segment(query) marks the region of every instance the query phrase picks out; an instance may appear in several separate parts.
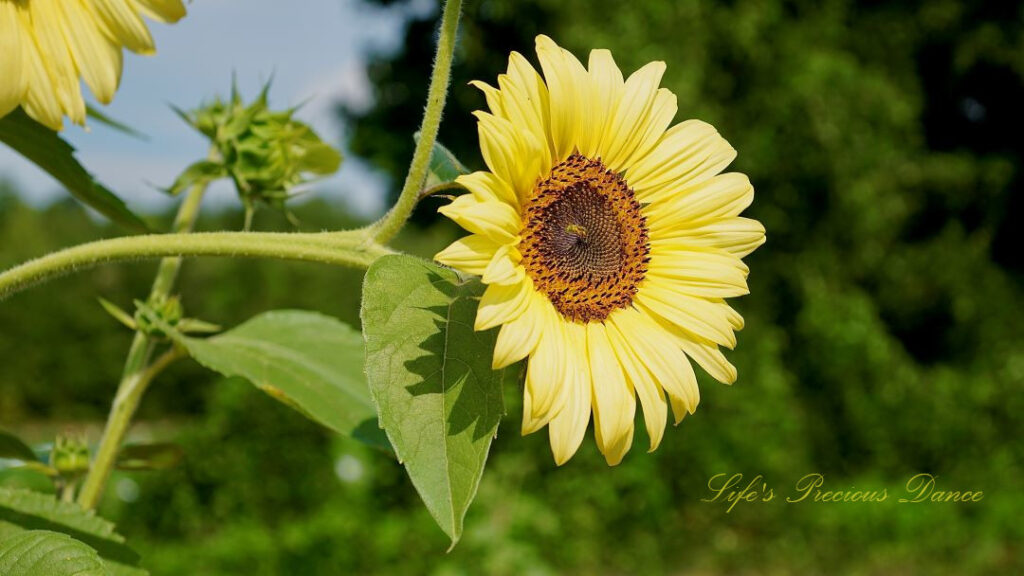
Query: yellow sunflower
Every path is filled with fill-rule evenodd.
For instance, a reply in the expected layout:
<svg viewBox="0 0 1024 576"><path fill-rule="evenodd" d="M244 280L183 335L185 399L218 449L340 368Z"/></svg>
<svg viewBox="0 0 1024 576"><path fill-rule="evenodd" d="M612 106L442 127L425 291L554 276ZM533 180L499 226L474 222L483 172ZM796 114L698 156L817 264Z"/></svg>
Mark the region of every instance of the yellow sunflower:
<svg viewBox="0 0 1024 576"><path fill-rule="evenodd" d="M659 86L666 64L652 61L625 80L608 50L592 50L587 67L545 35L537 37L536 48L544 78L518 52L510 55L507 73L498 77L498 88L474 81L484 93L491 113L476 111L482 154L489 169L460 177L457 182L470 191L439 210L471 233L436 255L438 262L481 277L487 287L479 306L474 329L500 328L493 359L495 370L527 357L522 432L527 435L547 425L555 461L564 464L579 448L592 414L597 444L610 466L618 464L632 445L637 397L640 402L652 451L661 443L670 403L677 423L698 406L699 394L691 359L721 383L734 383L737 373L719 347L733 348L744 320L724 300L748 293L743 258L766 240L760 222L738 216L753 200L753 188L745 174L718 174L735 158L736 152L709 124L693 119L669 127L677 111L676 95Z"/></svg>
<svg viewBox="0 0 1024 576"><path fill-rule="evenodd" d="M122 65L122 47L141 54L154 53L154 43L142 15L161 22L175 22L186 14L181 0L0 0L0 118L21 105L29 116L54 130L62 130L64 114L76 124L84 124L86 113L79 79L84 80L99 102L106 104L112 100L119 84Z"/></svg>

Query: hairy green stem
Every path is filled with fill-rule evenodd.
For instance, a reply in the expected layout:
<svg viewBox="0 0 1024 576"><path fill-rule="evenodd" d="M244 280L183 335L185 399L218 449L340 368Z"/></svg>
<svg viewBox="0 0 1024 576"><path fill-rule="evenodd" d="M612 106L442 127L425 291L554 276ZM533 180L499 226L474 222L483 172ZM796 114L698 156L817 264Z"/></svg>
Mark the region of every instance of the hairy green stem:
<svg viewBox="0 0 1024 576"><path fill-rule="evenodd" d="M98 451L78 497L78 502L83 508L92 509L97 506L110 474L114 467L123 441L135 412L150 382L173 362L186 355L180 348L172 347L147 366L126 375L119 387L112 406ZM143 336L142 353L141 359L147 361L155 346L154 342ZM131 353L127 365L132 363Z"/></svg>
<svg viewBox="0 0 1024 576"><path fill-rule="evenodd" d="M161 357L156 364L149 365L155 347L144 331L137 329L127 356L118 388L97 452L78 497L79 504L87 509L95 508L99 502L129 425L144 391L148 385L148 381L139 386L139 374L157 366L157 372L151 372L150 381L168 362L162 364L159 360L170 360L167 355ZM179 208L172 226L172 232L179 234L189 234L194 228L207 184L192 186ZM178 257L166 257L161 260L150 293L149 300L168 296L172 290L180 270L182 259ZM140 388L137 394L127 393L131 388Z"/></svg>
<svg viewBox="0 0 1024 576"><path fill-rule="evenodd" d="M426 178L430 157L437 135L449 85L451 65L461 9L461 0L447 0L443 11L440 36L428 93L427 103L420 131L420 137L416 145L408 173L398 200L388 213L379 221L370 227L374 239L381 243L387 243L399 232L410 216L419 198L420 191Z"/></svg>
<svg viewBox="0 0 1024 576"><path fill-rule="evenodd" d="M83 244L59 251L12 268L0 274L0 301L38 283L102 264L165 257L184 257L207 256L266 258L306 261L360 268L366 268L380 256L392 253L389 249L369 239L365 230L337 232L303 233L211 232L210 233L149 235L122 237Z"/></svg>

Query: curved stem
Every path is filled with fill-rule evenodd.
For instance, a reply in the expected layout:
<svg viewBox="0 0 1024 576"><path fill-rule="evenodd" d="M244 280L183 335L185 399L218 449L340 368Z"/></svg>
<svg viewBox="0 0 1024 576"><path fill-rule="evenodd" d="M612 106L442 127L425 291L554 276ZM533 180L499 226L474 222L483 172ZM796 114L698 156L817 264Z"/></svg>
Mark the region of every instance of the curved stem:
<svg viewBox="0 0 1024 576"><path fill-rule="evenodd" d="M0 274L0 301L35 284L79 270L91 268L100 264L163 257L184 257L207 256L270 258L307 261L361 268L366 268L376 259L393 251L369 239L366 232L361 231L301 233L214 232L208 233L148 235L115 238L75 246L14 267Z"/></svg>
<svg viewBox="0 0 1024 576"><path fill-rule="evenodd" d="M436 139L447 94L450 76L451 65L461 8L461 0L447 0L443 11L440 36L428 93L427 104L420 132L420 137L416 145L408 173L398 200L388 213L379 221L370 227L374 239L381 243L386 243L394 237L409 218L417 202L420 190L425 180L432 150Z"/></svg>

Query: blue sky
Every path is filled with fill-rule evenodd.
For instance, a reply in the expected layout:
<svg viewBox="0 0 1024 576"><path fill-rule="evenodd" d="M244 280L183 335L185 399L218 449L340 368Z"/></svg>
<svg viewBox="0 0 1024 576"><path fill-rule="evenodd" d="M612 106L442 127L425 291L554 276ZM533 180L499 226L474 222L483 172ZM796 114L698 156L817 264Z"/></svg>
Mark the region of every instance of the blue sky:
<svg viewBox="0 0 1024 576"><path fill-rule="evenodd" d="M102 182L120 194L133 208L145 210L167 205L168 200L153 185L169 185L184 166L204 156L207 143L170 110L168 103L187 109L216 95L228 96L233 72L244 97L253 97L269 77L274 76L270 105L281 108L305 102L297 116L312 125L326 141L339 142L344 130L330 110L340 100L355 106L369 106L373 99L364 68L368 54L397 50L409 18L434 15L437 4L432 0L417 0L385 8L352 0L304 0L295 3L276 0L194 0L185 19L172 26L154 23L150 27L157 44L157 55L148 57L126 54L121 86L113 103L102 111L142 131L148 138L143 142L93 122L87 131L72 125L61 134L76 147L81 162ZM354 210L369 217L381 211L387 180L362 163L349 157L338 175L316 185L318 195L346 202ZM44 203L65 194L53 180L5 146L0 146L0 177L10 179L34 203ZM225 184L211 189L210 202L223 204L232 200L234 192Z"/></svg>

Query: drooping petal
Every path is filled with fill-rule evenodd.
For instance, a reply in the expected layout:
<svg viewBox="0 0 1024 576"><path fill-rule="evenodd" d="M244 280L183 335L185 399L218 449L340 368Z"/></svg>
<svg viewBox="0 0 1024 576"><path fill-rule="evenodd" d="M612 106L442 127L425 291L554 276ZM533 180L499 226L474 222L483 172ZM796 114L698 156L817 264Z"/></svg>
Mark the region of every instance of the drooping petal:
<svg viewBox="0 0 1024 576"><path fill-rule="evenodd" d="M710 375L718 381L728 385L735 382L738 374L736 369L724 356L718 346L713 343L697 338L676 326L665 323L658 324L670 334L674 341L686 354L695 361Z"/></svg>
<svg viewBox="0 0 1024 576"><path fill-rule="evenodd" d="M109 37L123 45L128 49L139 54L152 54L155 50L153 40L148 28L137 11L137 7L132 0L93 0L85 4L93 14L93 19L97 21Z"/></svg>
<svg viewBox="0 0 1024 576"><path fill-rule="evenodd" d="M649 451L652 452L660 445L666 425L668 406L661 386L656 383L643 361L635 352L628 342L611 323L607 333L617 360L622 367L627 378L635 390L643 410L645 425L650 441Z"/></svg>
<svg viewBox="0 0 1024 576"><path fill-rule="evenodd" d="M635 393L618 362L603 323L592 322L587 325L587 337L589 360L592 373L592 403L595 427L595 433L599 448L604 455L608 464L613 466L619 464L630 447L633 435L633 423L636 405Z"/></svg>
<svg viewBox="0 0 1024 576"><path fill-rule="evenodd" d="M37 47L55 92L56 98L64 114L77 124L85 124L85 105L81 92L78 73L63 31L69 26L59 0L33 0L28 5Z"/></svg>
<svg viewBox="0 0 1024 576"><path fill-rule="evenodd" d="M676 424L680 422L687 413L693 413L698 405L700 397L695 374L686 356L677 344L676 338L651 318L638 310L627 308L610 317L610 323L619 333L621 338L627 341L638 357L642 358L656 381L666 392L671 402Z"/></svg>
<svg viewBox="0 0 1024 576"><path fill-rule="evenodd" d="M566 462L575 454L583 440L590 419L592 402L591 395L592 368L588 360L587 343L587 331L582 325L574 323L565 323L564 327L567 333L567 345L566 356L568 372L564 384L567 394L564 408L549 422L549 440L556 464L560 466Z"/></svg>
<svg viewBox="0 0 1024 576"><path fill-rule="evenodd" d="M502 244L497 243L484 235L473 234L457 240L436 255L434 259L440 263L470 274L482 275L484 271Z"/></svg>
<svg viewBox="0 0 1024 576"><path fill-rule="evenodd" d="M186 15L186 10L184 4L179 0L134 0L141 11L148 17L154 20L165 23L175 23Z"/></svg>
<svg viewBox="0 0 1024 576"><path fill-rule="evenodd" d="M528 362L525 386L531 396L530 419L524 418L523 433L531 433L548 424L564 409L568 396L568 389L566 382L569 372L568 339L565 327L557 323L548 322L543 328L538 345Z"/></svg>
<svg viewBox="0 0 1024 576"><path fill-rule="evenodd" d="M31 41L29 35L24 32L19 11L19 4L5 1L0 3L0 56L0 113L0 117L4 116L20 104L25 94L28 84L29 72L25 55L26 47Z"/></svg>
<svg viewBox="0 0 1024 576"><path fill-rule="evenodd" d="M63 113L50 72L45 64L30 23L27 11L21 13L27 37L23 47L23 69L27 74L27 88L22 105L26 113L31 117L42 124L54 130L61 130L63 126Z"/></svg>
<svg viewBox="0 0 1024 576"><path fill-rule="evenodd" d="M551 158L553 147L551 138L548 90L539 74L520 53L513 52L510 54L507 74L499 76L498 80L502 99L503 116L515 125L527 130L540 145L536 151L539 162L539 173L543 174L549 171L552 165Z"/></svg>
<svg viewBox="0 0 1024 576"><path fill-rule="evenodd" d="M70 45L74 62L83 79L99 102L107 104L112 101L119 84L122 62L122 52L120 44L104 35L91 19L89 13L78 0L61 2L67 16L63 32Z"/></svg>

